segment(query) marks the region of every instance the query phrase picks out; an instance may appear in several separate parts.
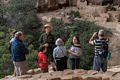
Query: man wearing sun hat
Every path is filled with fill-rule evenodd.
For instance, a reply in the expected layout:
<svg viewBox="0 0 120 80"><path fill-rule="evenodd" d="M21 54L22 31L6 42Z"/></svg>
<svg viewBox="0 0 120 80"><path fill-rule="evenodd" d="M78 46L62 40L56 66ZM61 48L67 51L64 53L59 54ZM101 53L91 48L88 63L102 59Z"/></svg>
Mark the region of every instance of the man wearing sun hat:
<svg viewBox="0 0 120 80"><path fill-rule="evenodd" d="M53 50L55 46L54 43L55 43L54 39L54 35L51 33L52 29L52 25L49 23L48 23L43 26L45 33L44 33L40 36L39 41L40 46L44 46L43 45L47 47L48 47L48 52L47 50L46 54L48 58L49 62L53 62L53 55L52 57L53 53Z"/></svg>
<svg viewBox="0 0 120 80"><path fill-rule="evenodd" d="M89 39L89 44L93 45L94 47L94 48L95 53L94 51L95 55L94 53L95 57L94 55L93 66L93 70L101 71L100 70L101 68L103 72L106 72L107 70L107 62L108 48L108 41L106 37L105 31L103 30L99 30L99 32L94 32L94 33L90 40Z"/></svg>

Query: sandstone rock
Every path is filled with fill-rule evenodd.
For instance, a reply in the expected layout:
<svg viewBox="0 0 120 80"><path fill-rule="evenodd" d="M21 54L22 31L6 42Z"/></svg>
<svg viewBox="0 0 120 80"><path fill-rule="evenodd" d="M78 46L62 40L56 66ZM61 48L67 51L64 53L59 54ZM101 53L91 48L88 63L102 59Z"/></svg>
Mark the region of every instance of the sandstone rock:
<svg viewBox="0 0 120 80"><path fill-rule="evenodd" d="M86 0L85 2L81 2L80 0L77 0L77 9L78 7L81 11L82 10L86 9L87 4Z"/></svg>
<svg viewBox="0 0 120 80"><path fill-rule="evenodd" d="M74 69L74 74L77 74L82 75L87 74L87 71L82 69L76 69L75 71Z"/></svg>
<svg viewBox="0 0 120 80"><path fill-rule="evenodd" d="M101 76L97 76L93 75L95 76L88 76L84 77L84 79L82 80L102 80L102 77Z"/></svg>
<svg viewBox="0 0 120 80"><path fill-rule="evenodd" d="M92 75L98 74L98 71L94 70L90 70L86 73Z"/></svg>
<svg viewBox="0 0 120 80"><path fill-rule="evenodd" d="M109 71L108 71L103 74L106 76L113 77L111 76L115 75L115 72Z"/></svg>
<svg viewBox="0 0 120 80"><path fill-rule="evenodd" d="M46 4L47 4L45 0L37 0L36 9L37 7L38 12L40 12L44 10L45 8L46 10Z"/></svg>
<svg viewBox="0 0 120 80"><path fill-rule="evenodd" d="M31 69L27 71L27 74L29 74L33 75L34 73L34 69Z"/></svg>
<svg viewBox="0 0 120 80"><path fill-rule="evenodd" d="M47 2L47 4L48 8L52 8L57 6L57 4L56 0L46 0Z"/></svg>
<svg viewBox="0 0 120 80"><path fill-rule="evenodd" d="M100 13L100 15L99 13L100 17L105 18L109 18L109 14L107 13Z"/></svg>
<svg viewBox="0 0 120 80"><path fill-rule="evenodd" d="M67 0L58 0L58 4L66 4L67 2Z"/></svg>
<svg viewBox="0 0 120 80"><path fill-rule="evenodd" d="M48 79L49 80L61 80L61 78L56 76L53 76Z"/></svg>
<svg viewBox="0 0 120 80"><path fill-rule="evenodd" d="M79 74L76 74L72 75L72 80L83 80L81 76Z"/></svg>
<svg viewBox="0 0 120 80"><path fill-rule="evenodd" d="M77 1L79 0L69 0L69 6L76 6L77 5Z"/></svg>
<svg viewBox="0 0 120 80"><path fill-rule="evenodd" d="M110 78L105 76L106 77L102 77L102 80L110 80Z"/></svg>
<svg viewBox="0 0 120 80"><path fill-rule="evenodd" d="M107 22L107 18L97 17L95 17L95 21L100 22Z"/></svg>
<svg viewBox="0 0 120 80"><path fill-rule="evenodd" d="M35 69L34 70L34 74L36 74L41 73L41 69L39 68Z"/></svg>
<svg viewBox="0 0 120 80"><path fill-rule="evenodd" d="M108 12L110 16L109 18L109 21L114 22L120 22L120 11L110 11Z"/></svg>
<svg viewBox="0 0 120 80"><path fill-rule="evenodd" d="M120 72L116 72L113 76L114 77L119 78L120 80Z"/></svg>
<svg viewBox="0 0 120 80"><path fill-rule="evenodd" d="M67 69L63 71L63 75L69 75L73 74L73 70Z"/></svg>
<svg viewBox="0 0 120 80"><path fill-rule="evenodd" d="M91 3L95 5L106 5L113 2L111 1L113 0L87 0L89 4L90 3Z"/></svg>
<svg viewBox="0 0 120 80"><path fill-rule="evenodd" d="M42 19L42 21L47 21L48 19L48 17L46 16L41 17Z"/></svg>
<svg viewBox="0 0 120 80"><path fill-rule="evenodd" d="M47 78L51 77L51 74L47 73L40 73L39 79L40 78L44 78L49 77Z"/></svg>
<svg viewBox="0 0 120 80"><path fill-rule="evenodd" d="M70 75L64 75L66 76L62 76L61 79L62 80L72 80L72 76Z"/></svg>
<svg viewBox="0 0 120 80"><path fill-rule="evenodd" d="M62 76L63 72L61 71L57 71L50 74L53 76Z"/></svg>
<svg viewBox="0 0 120 80"><path fill-rule="evenodd" d="M87 6L87 8L88 12L92 13L95 12L102 13L106 13L107 11L107 7L105 6Z"/></svg>
<svg viewBox="0 0 120 80"><path fill-rule="evenodd" d="M32 75L23 75L18 77L20 79L27 79L32 77Z"/></svg>
<svg viewBox="0 0 120 80"><path fill-rule="evenodd" d="M120 0L113 0L113 4L118 5L120 4Z"/></svg>

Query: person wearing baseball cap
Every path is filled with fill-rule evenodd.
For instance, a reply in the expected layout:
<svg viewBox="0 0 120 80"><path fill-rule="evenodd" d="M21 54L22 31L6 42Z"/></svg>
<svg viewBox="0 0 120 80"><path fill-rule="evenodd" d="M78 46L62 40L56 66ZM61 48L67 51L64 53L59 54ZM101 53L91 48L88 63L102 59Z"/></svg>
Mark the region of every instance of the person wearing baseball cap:
<svg viewBox="0 0 120 80"><path fill-rule="evenodd" d="M40 46L39 44L40 47L44 45L44 46L48 47L48 49L46 53L46 55L48 58L49 62L53 62L54 60L53 59L53 55L52 57L53 53L53 50L55 46L55 44L53 43L55 43L54 39L54 35L52 33L52 25L50 23L46 23L43 27L43 28L45 32L41 35L39 39L39 42Z"/></svg>

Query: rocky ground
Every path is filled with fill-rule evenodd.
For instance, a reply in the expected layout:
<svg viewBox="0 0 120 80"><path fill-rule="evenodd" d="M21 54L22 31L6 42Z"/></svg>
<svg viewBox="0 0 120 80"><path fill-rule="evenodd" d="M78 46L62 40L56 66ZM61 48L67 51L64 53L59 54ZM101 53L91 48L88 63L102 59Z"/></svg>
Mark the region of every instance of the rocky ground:
<svg viewBox="0 0 120 80"><path fill-rule="evenodd" d="M80 69L72 70L68 69L63 71L59 71L46 73L40 73L40 69L29 70L29 74L25 75L19 77L7 76L4 78L0 80L120 80L120 66L115 66L110 68L109 68L107 72L103 73L104 72L99 72L92 70L87 71L87 70Z"/></svg>

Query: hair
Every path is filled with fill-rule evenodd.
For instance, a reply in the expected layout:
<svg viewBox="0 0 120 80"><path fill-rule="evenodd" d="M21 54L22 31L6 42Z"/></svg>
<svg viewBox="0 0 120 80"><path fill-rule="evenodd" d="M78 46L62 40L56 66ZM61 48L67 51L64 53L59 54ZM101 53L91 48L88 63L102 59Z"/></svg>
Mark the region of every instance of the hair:
<svg viewBox="0 0 120 80"><path fill-rule="evenodd" d="M15 37L18 38L20 37L18 36L20 36L24 33L21 31L19 31L15 33Z"/></svg>
<svg viewBox="0 0 120 80"><path fill-rule="evenodd" d="M48 47L45 46L41 46L38 48L40 49L38 50L43 52L45 49L46 48Z"/></svg>
<svg viewBox="0 0 120 80"><path fill-rule="evenodd" d="M105 31L103 30L99 30L98 35L99 36L104 37L105 35Z"/></svg>
<svg viewBox="0 0 120 80"><path fill-rule="evenodd" d="M80 44L80 41L78 36L74 36L73 35L73 39L75 37L77 39L77 43Z"/></svg>
<svg viewBox="0 0 120 80"><path fill-rule="evenodd" d="M63 40L60 38L58 38L55 43L57 46L63 46L64 44Z"/></svg>

